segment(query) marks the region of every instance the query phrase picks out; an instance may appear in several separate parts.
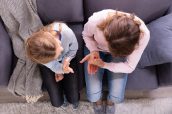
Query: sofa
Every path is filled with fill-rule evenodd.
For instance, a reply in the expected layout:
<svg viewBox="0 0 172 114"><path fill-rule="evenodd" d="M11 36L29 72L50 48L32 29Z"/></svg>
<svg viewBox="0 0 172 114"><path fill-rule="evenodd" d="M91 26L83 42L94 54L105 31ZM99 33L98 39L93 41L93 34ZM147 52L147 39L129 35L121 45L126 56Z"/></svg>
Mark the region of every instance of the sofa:
<svg viewBox="0 0 172 114"><path fill-rule="evenodd" d="M83 53L83 49L85 45L82 38L82 32L84 24L93 13L100 10L105 9L113 9L133 13L143 19L148 26L150 30L151 34L151 39L135 71L129 74L128 80L126 88L128 97L133 99L133 96L141 97L150 96L151 91L154 91L156 95L160 93L167 87L169 89L164 92L168 92L172 86L172 54L168 54L172 51L172 46L170 45L170 41L172 38L172 24L169 20L171 16L172 12L172 0L144 0L140 1L136 0L98 0L100 1L91 0L37 0L37 10L41 20L44 25L45 25L57 20L62 21L68 24L71 29L73 30L76 35L77 39L79 43L79 49L76 58L79 71L79 76L80 88L84 88L84 74L83 65L78 62L84 57ZM6 30L2 19L0 19L0 92L0 101L6 102L23 101L19 98L17 98L9 93L7 89L8 82L15 66L17 59L13 52L11 40ZM162 90L159 93L155 90L160 90L158 89ZM160 32L160 30L164 30L164 32ZM163 40L162 38L167 38ZM167 95L172 95L171 93Z"/></svg>

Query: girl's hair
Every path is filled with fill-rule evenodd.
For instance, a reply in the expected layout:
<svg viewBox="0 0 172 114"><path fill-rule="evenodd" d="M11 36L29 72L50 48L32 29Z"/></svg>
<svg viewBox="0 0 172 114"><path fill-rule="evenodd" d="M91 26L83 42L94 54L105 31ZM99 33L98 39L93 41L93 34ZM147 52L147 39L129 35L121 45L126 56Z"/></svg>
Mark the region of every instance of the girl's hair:
<svg viewBox="0 0 172 114"><path fill-rule="evenodd" d="M118 13L116 10L116 13L111 14L111 12L105 20L98 25L98 27L103 33L105 37L107 42L108 42L108 47L110 51L113 56L124 57L125 57L131 54L135 49L137 44L139 44L140 34L141 32L139 26L140 26L140 22L134 20L135 17L132 13L129 17L129 15Z"/></svg>
<svg viewBox="0 0 172 114"><path fill-rule="evenodd" d="M48 28L44 28L39 31L35 33L28 38L26 42L26 53L28 57L29 58L33 61L37 63L39 63L44 64L49 62L55 59L54 56L55 58L56 52L56 46L57 48L55 39L54 37L56 36L51 35L51 33L45 29L47 29Z"/></svg>

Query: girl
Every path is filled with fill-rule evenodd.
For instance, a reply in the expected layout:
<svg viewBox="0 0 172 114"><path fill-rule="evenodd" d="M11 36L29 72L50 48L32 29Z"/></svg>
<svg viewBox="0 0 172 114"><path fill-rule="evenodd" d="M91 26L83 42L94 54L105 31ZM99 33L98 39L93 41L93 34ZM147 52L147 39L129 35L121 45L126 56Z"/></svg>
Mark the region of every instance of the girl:
<svg viewBox="0 0 172 114"><path fill-rule="evenodd" d="M128 13L107 9L108 10L103 10L93 14L89 19L87 23L85 24L83 32L83 38L86 44L87 49L85 49L85 54L88 54L81 61L81 63L87 61L85 64L85 75L87 91L87 96L90 102L93 102L94 110L96 114L104 114L102 113L111 114L115 113L115 103L121 103L124 99L125 88L127 80L127 73L133 72L137 65L140 59L142 54L148 43L150 36L149 31L143 21L139 18L135 16ZM102 101L102 84L103 74L104 70L107 70L108 84L109 93L107 99L106 105L104 108Z"/></svg>
<svg viewBox="0 0 172 114"><path fill-rule="evenodd" d="M76 70L76 66L74 62L75 61L70 61L74 58L78 49L78 43L76 38L73 32L67 25L63 23L56 22L44 27L39 31L30 36L26 42L26 51L28 56L31 60L35 62L43 65L47 67L52 71L55 73L55 78L52 78L51 74L48 74L47 74L47 70L41 67L43 69L43 80L47 88L50 98L52 105L58 107L62 105L64 101L63 94L64 92L66 97L66 98L70 103L74 104L74 108L78 107L79 95L77 81L77 77L75 72ZM69 67L70 63L71 62L71 67ZM49 75L45 77L45 74ZM57 83L55 83L55 79Z"/></svg>

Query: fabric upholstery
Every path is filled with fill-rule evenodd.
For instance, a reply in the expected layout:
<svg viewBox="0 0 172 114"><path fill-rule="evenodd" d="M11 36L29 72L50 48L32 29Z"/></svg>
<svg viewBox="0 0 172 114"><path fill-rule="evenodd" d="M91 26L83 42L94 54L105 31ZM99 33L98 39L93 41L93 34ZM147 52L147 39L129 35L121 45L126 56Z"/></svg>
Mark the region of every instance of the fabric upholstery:
<svg viewBox="0 0 172 114"><path fill-rule="evenodd" d="M156 67L154 66L150 66L152 67L148 67L141 69L139 68L135 68L137 69L131 74L129 74L128 79L127 86L126 88L130 90L148 90L157 88L158 86L156 71Z"/></svg>
<svg viewBox="0 0 172 114"><path fill-rule="evenodd" d="M84 45L81 34L84 24L87 20L89 16L90 16L95 12L103 9L107 9L107 8L120 10L132 13L134 13L142 19L148 24L148 23L152 22L151 25L160 18L167 14L167 9L169 14L172 10L170 7L172 0L144 0L140 1L136 0L101 0L97 1L93 0L37 0L38 13L42 21L45 25L50 23L54 21L62 21L67 23L72 29L75 33L77 37L79 44L79 49L76 58L78 62L79 75L80 87L83 85L83 81L84 73L83 66L79 62L83 55L83 49ZM170 63L166 64L160 65L159 64L156 70L154 66L142 68L137 68L133 73L129 74L127 86L127 89L140 89L138 90L145 89L150 89L157 88L158 84L163 85L170 84L171 76ZM11 60L12 54L11 45L9 40L9 37L0 23L0 85L3 85L7 84L10 77L10 71L9 66L11 66ZM157 80L157 76L156 71L158 74L158 83ZM156 25L160 28L161 28L161 25ZM165 26L162 26L162 30L163 28ZM153 33L150 34L155 34L155 32ZM15 60L14 58L13 56L13 60ZM15 61L14 66L15 68Z"/></svg>
<svg viewBox="0 0 172 114"><path fill-rule="evenodd" d="M100 1L92 0L85 0L84 6L85 8L84 13L85 11L85 17L86 19L94 13L92 12L95 12L104 9L114 9L123 11L136 14L136 15L142 19L147 23L151 21L160 17L165 14L168 9L170 5L171 0L137 0L98 0Z"/></svg>
<svg viewBox="0 0 172 114"><path fill-rule="evenodd" d="M172 13L158 19L154 21L147 25L149 29L151 34L149 35L151 36L148 45L145 50L141 58L139 65L143 66L141 67L156 65L165 63L172 62L172 44L171 46L172 40L172 20L171 22L172 17Z"/></svg>
<svg viewBox="0 0 172 114"><path fill-rule="evenodd" d="M82 0L37 0L37 7L38 13L44 24L46 24L50 23L54 21L73 22L82 22L83 20L83 9L82 4L83 4Z"/></svg>
<svg viewBox="0 0 172 114"><path fill-rule="evenodd" d="M172 63L167 63L165 64L157 65L157 71L158 81L160 86L165 86L172 85Z"/></svg>
<svg viewBox="0 0 172 114"><path fill-rule="evenodd" d="M12 49L10 40L9 36L6 31L3 25L1 18L0 19L0 85L8 85L8 83L10 76L11 72L12 58Z"/></svg>

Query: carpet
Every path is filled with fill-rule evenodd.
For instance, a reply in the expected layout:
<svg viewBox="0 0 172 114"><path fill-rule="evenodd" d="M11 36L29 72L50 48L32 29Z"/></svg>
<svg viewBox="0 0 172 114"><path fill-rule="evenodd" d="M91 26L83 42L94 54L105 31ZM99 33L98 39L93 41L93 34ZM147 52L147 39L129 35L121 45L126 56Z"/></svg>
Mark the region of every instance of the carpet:
<svg viewBox="0 0 172 114"><path fill-rule="evenodd" d="M1 103L0 106L0 114L94 114L93 112L92 105L88 102L80 102L80 106L78 110L73 110L71 105L66 108L55 108L52 106L51 106L50 102L45 102L38 102L34 104L20 103ZM141 99L125 100L125 102L120 104L117 104L116 107L116 114L172 114L172 98L160 98L156 99Z"/></svg>

